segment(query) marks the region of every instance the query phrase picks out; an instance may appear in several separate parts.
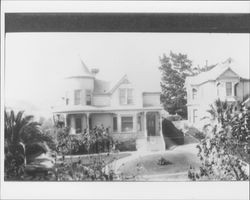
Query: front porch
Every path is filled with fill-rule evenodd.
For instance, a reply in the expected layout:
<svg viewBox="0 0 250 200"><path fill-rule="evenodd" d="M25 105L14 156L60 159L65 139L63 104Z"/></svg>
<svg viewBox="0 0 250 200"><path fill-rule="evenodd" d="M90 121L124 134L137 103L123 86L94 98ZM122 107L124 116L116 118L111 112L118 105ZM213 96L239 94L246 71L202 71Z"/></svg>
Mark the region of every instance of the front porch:
<svg viewBox="0 0 250 200"><path fill-rule="evenodd" d="M162 128L161 111L116 111L114 112L87 112L67 113L63 113L62 118L65 126L70 128L70 134L82 134L96 127L102 126L106 129L106 133L110 134L114 139L118 141L122 141L130 139L135 139L136 141L137 150L165 150L165 145L164 140L162 134Z"/></svg>

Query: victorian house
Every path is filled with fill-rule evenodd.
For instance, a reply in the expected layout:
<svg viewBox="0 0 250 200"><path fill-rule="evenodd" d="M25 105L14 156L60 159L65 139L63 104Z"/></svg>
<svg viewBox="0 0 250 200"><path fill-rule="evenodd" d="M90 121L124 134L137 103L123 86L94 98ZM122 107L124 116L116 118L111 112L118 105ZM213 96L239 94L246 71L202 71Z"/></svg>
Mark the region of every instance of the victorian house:
<svg viewBox="0 0 250 200"><path fill-rule="evenodd" d="M78 65L73 67L75 70L65 78L66 87L63 105L54 109L54 115L63 116L66 127L70 127L70 134L81 134L85 131L91 130L96 126L101 126L105 127L108 133L117 140L124 140L132 138L135 138L136 142L136 146L138 150L165 150L165 145L164 140L162 135L161 116L163 109L160 103L160 92L155 92L139 91L133 84L125 74L119 81L113 83L108 81L100 80L95 77L98 72L97 68L90 71L83 61L80 58Z"/></svg>
<svg viewBox="0 0 250 200"><path fill-rule="evenodd" d="M205 122L204 117L209 116L208 110L210 109L210 105L214 104L215 100L219 99L222 101L226 101L230 103L235 102L241 102L249 97L250 93L250 83L249 74L247 74L243 77L236 73L234 69L237 68L237 64L230 58L224 62L220 63L210 70L206 72L201 73L196 76L186 78L185 86L187 93L188 123L201 129Z"/></svg>

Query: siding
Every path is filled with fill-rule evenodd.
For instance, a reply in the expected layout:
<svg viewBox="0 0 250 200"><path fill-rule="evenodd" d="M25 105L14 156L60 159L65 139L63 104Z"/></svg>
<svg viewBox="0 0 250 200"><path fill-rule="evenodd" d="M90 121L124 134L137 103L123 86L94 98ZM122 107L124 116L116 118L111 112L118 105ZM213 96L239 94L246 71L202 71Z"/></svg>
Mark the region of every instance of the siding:
<svg viewBox="0 0 250 200"><path fill-rule="evenodd" d="M160 94L154 94L147 93L143 94L143 106L147 107L148 106L160 106Z"/></svg>
<svg viewBox="0 0 250 200"><path fill-rule="evenodd" d="M110 106L110 96L106 95L94 95L92 98L92 104L95 106Z"/></svg>

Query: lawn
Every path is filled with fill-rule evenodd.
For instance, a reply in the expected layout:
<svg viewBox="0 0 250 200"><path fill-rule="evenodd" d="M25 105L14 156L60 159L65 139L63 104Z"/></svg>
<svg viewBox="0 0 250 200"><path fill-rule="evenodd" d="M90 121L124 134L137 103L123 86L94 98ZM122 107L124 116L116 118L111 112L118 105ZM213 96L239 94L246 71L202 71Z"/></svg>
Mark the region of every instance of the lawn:
<svg viewBox="0 0 250 200"><path fill-rule="evenodd" d="M138 157L121 165L119 169L118 169L124 176L129 177L137 177L137 180L159 181L166 180L164 181L171 179L171 177L175 180L182 180L187 179L187 172L191 164L194 167L199 168L200 162L197 156L196 157L195 145L191 145L185 145L177 147L173 150L160 153L156 153ZM163 160L167 161L167 165L160 165L158 160Z"/></svg>

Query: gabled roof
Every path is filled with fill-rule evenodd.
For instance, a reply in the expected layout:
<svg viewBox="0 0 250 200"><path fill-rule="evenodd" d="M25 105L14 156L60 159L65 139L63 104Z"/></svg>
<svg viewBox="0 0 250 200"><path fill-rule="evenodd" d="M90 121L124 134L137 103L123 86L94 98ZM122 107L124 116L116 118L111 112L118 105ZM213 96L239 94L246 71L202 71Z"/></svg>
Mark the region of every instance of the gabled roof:
<svg viewBox="0 0 250 200"><path fill-rule="evenodd" d="M122 84L126 82L127 83L129 83L127 75L124 75L122 78L117 81L112 82L108 82L103 80L95 79L94 82L94 93L97 94L111 94Z"/></svg>
<svg viewBox="0 0 250 200"><path fill-rule="evenodd" d="M226 61L216 65L215 67L210 70L206 72L203 72L195 76L189 77L186 78L186 80L185 85L189 84L194 85L198 85L208 81L212 81L216 80L227 71L231 71L235 76L240 78L240 77L232 68L238 67L235 64L234 60L232 58L228 58Z"/></svg>
<svg viewBox="0 0 250 200"><path fill-rule="evenodd" d="M111 84L109 92L110 93L112 94L120 85L126 82L127 83L129 83L127 75L125 74L119 81L115 82L112 84Z"/></svg>

